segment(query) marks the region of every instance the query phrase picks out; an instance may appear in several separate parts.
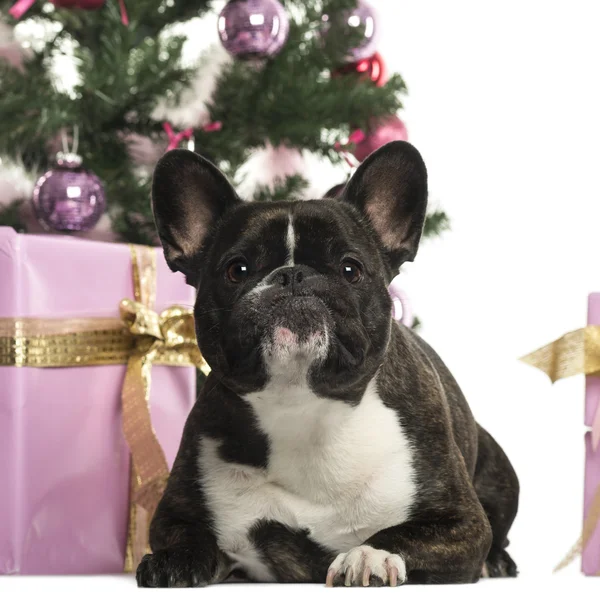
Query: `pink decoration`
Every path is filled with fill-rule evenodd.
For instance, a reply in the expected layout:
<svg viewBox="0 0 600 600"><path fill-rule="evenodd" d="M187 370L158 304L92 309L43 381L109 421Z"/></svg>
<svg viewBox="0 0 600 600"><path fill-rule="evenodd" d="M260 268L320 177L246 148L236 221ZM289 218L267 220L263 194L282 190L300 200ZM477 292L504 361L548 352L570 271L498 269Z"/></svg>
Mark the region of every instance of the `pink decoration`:
<svg viewBox="0 0 600 600"><path fill-rule="evenodd" d="M183 140L190 140L193 134L193 128L188 128L182 131L176 133L168 122L163 123L163 128L167 135L169 140L169 143L167 147L167 151L169 151L178 148Z"/></svg>
<svg viewBox="0 0 600 600"><path fill-rule="evenodd" d="M122 572L127 531L130 472L129 452L121 429L120 396L126 365L46 369L0 367L0 482L0 574L93 574ZM127 245L77 240L66 236L18 235L10 228L0 228L0 317L118 317L120 300L133 297L130 251ZM177 452L185 419L195 400L195 369L154 366L152 372L151 409L154 426L170 466ZM179 274L173 274L166 265L161 249L157 249L157 311L174 304L193 305L194 291Z"/></svg>
<svg viewBox="0 0 600 600"><path fill-rule="evenodd" d="M189 128L176 133L169 122L164 122L163 127L169 139L169 143L167 147L167 151L178 148L183 140L189 140L193 137L194 128ZM222 123L217 121L206 124L202 128L203 131L210 132L219 131L222 127Z"/></svg>
<svg viewBox="0 0 600 600"><path fill-rule="evenodd" d="M585 472L584 505L584 520L588 517L595 496L600 486L600 451L593 449L592 438L591 432L587 432L585 436L586 457ZM585 547L582 551L582 570L585 575L592 576L597 576L600 571L600 526L598 526Z"/></svg>
<svg viewBox="0 0 600 600"><path fill-rule="evenodd" d="M370 57L375 53L378 39L378 30L375 13L370 4L363 0L357 0L355 8L330 15L326 14L322 16L325 34L329 31L334 31L337 36L342 36L349 37L352 33L355 37L359 33L360 40L356 46L350 49L347 58L349 62L354 63Z"/></svg>
<svg viewBox="0 0 600 600"><path fill-rule="evenodd" d="M359 166L352 156L348 151L348 149L351 145L359 143L363 141L365 137L364 131L358 129L351 132L346 143L336 142L334 145L334 147L340 154L344 159L350 168L353 169Z"/></svg>
<svg viewBox="0 0 600 600"><path fill-rule="evenodd" d="M218 121L216 122L208 123L202 127L203 131L207 132L211 132L218 131L222 129L222 123Z"/></svg>
<svg viewBox="0 0 600 600"><path fill-rule="evenodd" d="M54 5L60 8L78 8L88 10L93 10L101 8L104 4L106 0L51 0ZM8 12L16 19L20 19L33 5L36 0L18 0ZM121 21L123 25L128 26L129 21L124 0L119 0L121 15Z"/></svg>
<svg viewBox="0 0 600 600"><path fill-rule="evenodd" d="M586 376L585 425L592 428L592 437L594 450L598 450L600 443L600 376ZM600 293L591 293L588 298L588 325L600 325Z"/></svg>
<svg viewBox="0 0 600 600"><path fill-rule="evenodd" d="M230 54L239 59L268 58L272 57L280 52L286 42L289 31L289 20L284 8L278 0L229 0L222 10L217 20L219 37L224 47Z"/></svg>
<svg viewBox="0 0 600 600"><path fill-rule="evenodd" d="M600 450L599 446L600 436L600 376L587 375L586 380L585 403L585 425L593 429L586 434L586 455L584 505L584 513L587 518L594 497L600 485ZM582 569L585 574L590 576L597 575L600 571L600 525L582 552ZM588 325L600 325L600 293L591 293L588 298Z"/></svg>
<svg viewBox="0 0 600 600"><path fill-rule="evenodd" d="M594 420L592 424L592 442L594 451L597 451L599 449L600 439L600 408L596 412Z"/></svg>
<svg viewBox="0 0 600 600"><path fill-rule="evenodd" d="M378 87L382 87L385 83L387 79L386 67L380 53L376 53L372 56L343 66L332 71L333 78L345 75L355 75L361 80L370 80Z"/></svg>
<svg viewBox="0 0 600 600"><path fill-rule="evenodd" d="M121 21L124 26L129 26L129 20L126 8L125 1L126 0L119 0L119 3L121 15Z"/></svg>
<svg viewBox="0 0 600 600"><path fill-rule="evenodd" d="M8 12L16 19L20 19L31 7L35 2L37 0L18 0L11 8Z"/></svg>
<svg viewBox="0 0 600 600"><path fill-rule="evenodd" d="M408 141L408 133L405 124L395 115L389 117L377 120L373 120L362 141L358 141L352 153L361 163L370 154L384 145L390 142L399 140L404 141Z"/></svg>
<svg viewBox="0 0 600 600"><path fill-rule="evenodd" d="M388 290L393 302L393 309L392 313L393 319L410 328L414 322L414 317L407 296L400 286L400 275L397 275L389 285Z"/></svg>

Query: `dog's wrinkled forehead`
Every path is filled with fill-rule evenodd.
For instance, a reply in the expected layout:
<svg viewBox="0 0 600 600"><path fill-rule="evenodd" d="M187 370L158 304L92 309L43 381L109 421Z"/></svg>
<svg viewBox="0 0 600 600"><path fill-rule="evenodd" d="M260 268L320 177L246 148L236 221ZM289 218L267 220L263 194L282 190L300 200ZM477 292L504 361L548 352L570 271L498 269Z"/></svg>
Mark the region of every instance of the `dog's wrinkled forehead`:
<svg viewBox="0 0 600 600"><path fill-rule="evenodd" d="M349 252L376 254L378 248L367 232L347 208L334 201L320 200L242 205L224 220L215 239L211 260L221 262L238 255L253 259L262 267L289 264L305 264L314 266Z"/></svg>

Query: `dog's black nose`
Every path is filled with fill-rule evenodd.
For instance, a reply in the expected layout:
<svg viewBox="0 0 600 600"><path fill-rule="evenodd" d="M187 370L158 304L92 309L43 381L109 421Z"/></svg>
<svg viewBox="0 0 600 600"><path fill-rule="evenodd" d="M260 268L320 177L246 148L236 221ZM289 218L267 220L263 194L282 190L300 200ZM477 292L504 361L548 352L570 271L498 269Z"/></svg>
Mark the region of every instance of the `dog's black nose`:
<svg viewBox="0 0 600 600"><path fill-rule="evenodd" d="M295 265L297 266L283 267L273 272L269 278L268 283L285 288L289 289L292 293L302 287L306 280L313 272L313 270L306 266L302 265Z"/></svg>

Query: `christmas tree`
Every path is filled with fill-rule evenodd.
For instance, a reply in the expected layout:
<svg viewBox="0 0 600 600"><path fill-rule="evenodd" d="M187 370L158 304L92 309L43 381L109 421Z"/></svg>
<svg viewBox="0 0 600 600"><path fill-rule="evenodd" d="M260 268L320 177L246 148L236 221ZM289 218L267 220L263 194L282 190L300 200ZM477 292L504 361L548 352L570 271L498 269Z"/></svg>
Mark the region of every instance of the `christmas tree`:
<svg viewBox="0 0 600 600"><path fill-rule="evenodd" d="M312 197L319 183L307 181L303 158L317 157L334 165L349 163L348 172L373 149L392 139L405 139L406 131L398 116L406 86L398 73L386 78L384 59L376 53L377 16L366 2L351 0L232 0L228 3L199 0L52 0L0 0L0 85L0 224L31 232L39 229L38 221L54 232L88 231L85 236L148 244L157 243L148 195L153 165L167 148L190 145L219 166L250 201ZM203 57L191 64L183 59L185 46L208 21L219 33L223 47L207 49ZM436 235L448 224L445 214L438 210L428 216L424 235ZM69 198L62 172L77 178L81 198ZM82 209L60 211L60 202L64 205L89 204ZM81 167L71 154L76 150L82 161ZM317 197L338 193L321 189ZM62 151L60 166L56 166L57 152ZM261 153L270 159L255 162Z"/></svg>

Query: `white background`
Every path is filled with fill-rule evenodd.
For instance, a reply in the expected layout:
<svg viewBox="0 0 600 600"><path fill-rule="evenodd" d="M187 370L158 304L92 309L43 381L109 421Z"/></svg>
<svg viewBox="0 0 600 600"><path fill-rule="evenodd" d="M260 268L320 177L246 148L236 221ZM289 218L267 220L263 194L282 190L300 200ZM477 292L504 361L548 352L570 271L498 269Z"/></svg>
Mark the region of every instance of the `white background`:
<svg viewBox="0 0 600 600"><path fill-rule="evenodd" d="M498 595L555 592L567 595L576 585L597 594L599 580L580 577L577 564L565 573L552 577L551 570L580 534L583 481L583 379L574 379L551 386L542 374L518 362L518 357L585 323L587 292L600 290L599 250L600 212L600 162L599 5L596 1L506 0L496 2L477 0L374 0L383 32L379 49L391 70L400 71L410 87L404 114L412 142L421 150L429 167L431 198L451 215L453 231L423 246L415 263L405 270L405 287L425 325L421 334L438 350L459 381L478 420L494 434L512 459L522 483L521 508L511 536L511 551L523 575L518 581L487 582L466 588L406 588L395 593L413 597ZM0 596L42 593L64 597L138 594L128 576L95 578L0 578ZM223 586L189 593L271 597L353 592L320 588L256 586ZM340 181L339 174L325 174L322 189Z"/></svg>

